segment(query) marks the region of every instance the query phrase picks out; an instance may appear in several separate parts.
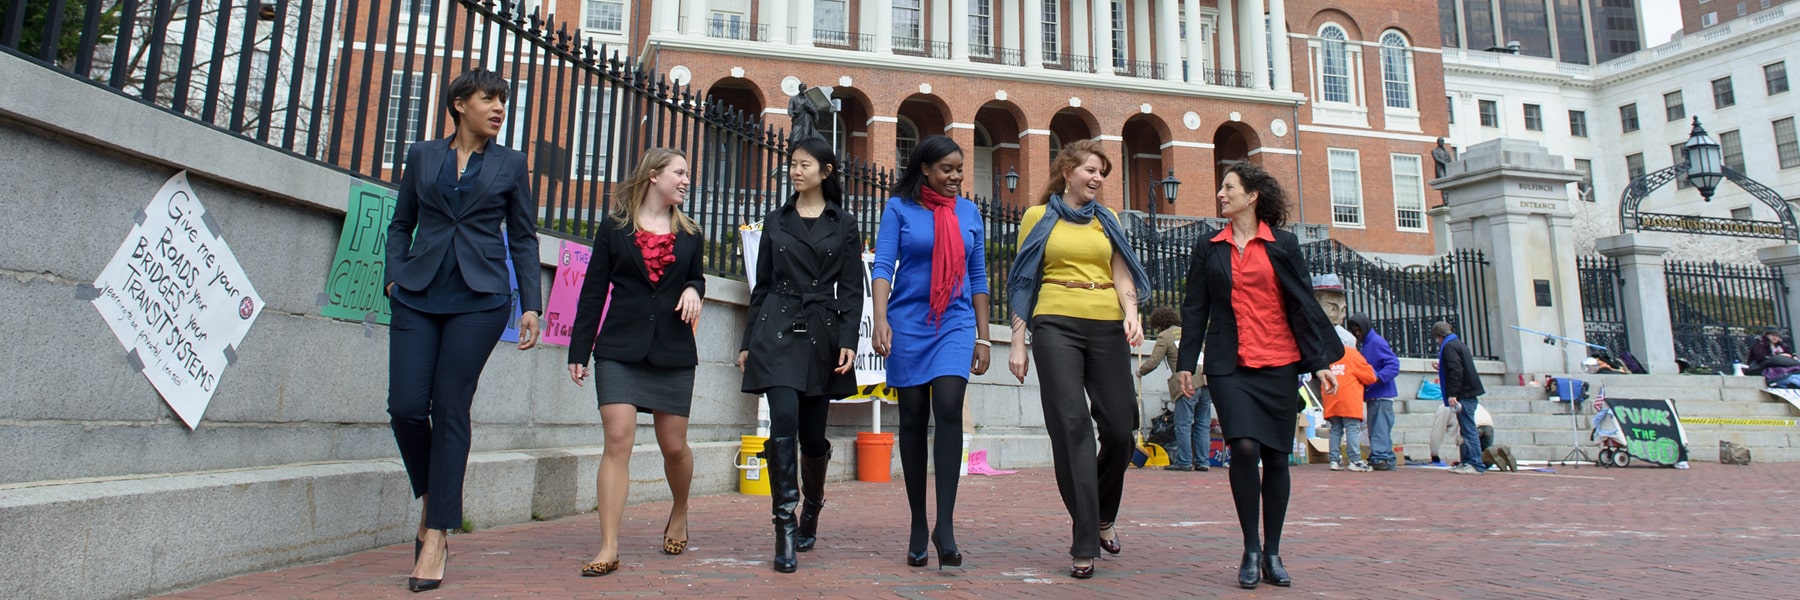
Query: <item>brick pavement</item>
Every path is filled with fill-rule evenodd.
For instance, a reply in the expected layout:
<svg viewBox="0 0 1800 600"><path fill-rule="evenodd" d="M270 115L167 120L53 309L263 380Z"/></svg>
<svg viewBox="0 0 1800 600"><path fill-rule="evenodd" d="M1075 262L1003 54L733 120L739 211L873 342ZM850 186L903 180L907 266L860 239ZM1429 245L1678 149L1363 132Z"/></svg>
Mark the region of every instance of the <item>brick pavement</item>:
<svg viewBox="0 0 1800 600"><path fill-rule="evenodd" d="M1800 586L1800 519L1793 514L1800 490L1800 464L1762 464L1746 467L1698 463L1689 471L1640 467L1621 470L1563 469L1560 475L1514 474L1459 475L1414 468L1388 473L1333 473L1318 465L1295 468L1293 505L1282 550L1296 587L1238 590L1233 581L1240 548L1224 470L1184 473L1132 469L1120 522L1123 555L1101 559L1099 576L1084 582L1067 577L1068 525L1049 469L1033 469L1006 476L964 478L959 506L958 540L967 558L963 569L912 568L904 565L906 515L902 483L833 482L818 549L802 556L799 574L774 574L767 563L772 545L766 498L728 495L693 500L690 552L675 558L658 553L666 502L628 507L622 538L624 570L603 578L581 578L577 571L597 547L598 537L593 515L493 528L452 537L448 580L437 593L413 595L404 590L411 544L394 545L321 563L241 576L173 594L168 598L529 598L620 597L1045 598L1312 597L1337 598L1509 598L1782 597Z"/></svg>

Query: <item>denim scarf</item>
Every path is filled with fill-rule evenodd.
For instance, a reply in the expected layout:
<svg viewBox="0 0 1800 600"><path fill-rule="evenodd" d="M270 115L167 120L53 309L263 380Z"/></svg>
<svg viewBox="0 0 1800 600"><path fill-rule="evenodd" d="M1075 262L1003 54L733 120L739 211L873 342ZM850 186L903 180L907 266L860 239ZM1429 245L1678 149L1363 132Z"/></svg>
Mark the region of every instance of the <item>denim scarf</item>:
<svg viewBox="0 0 1800 600"><path fill-rule="evenodd" d="M1440 345L1438 353L1438 377L1440 384L1444 383L1443 378L1444 367L1443 358L1444 349L1450 341L1459 339L1457 334L1452 333L1446 337ZM1446 393L1446 398L1449 396Z"/></svg>
<svg viewBox="0 0 1800 600"><path fill-rule="evenodd" d="M1085 225L1098 218L1106 235L1114 250L1125 258L1137 290L1137 303L1142 304L1148 300L1151 290L1147 274L1129 243L1117 218L1109 211L1102 208L1097 200L1085 203L1081 208L1074 208L1065 203L1060 195L1054 193L1046 204L1045 216L1036 223L1019 248L1008 281L1008 302L1013 314L1030 326L1043 276L1043 261L1048 239L1058 220L1065 220L1078 225Z"/></svg>

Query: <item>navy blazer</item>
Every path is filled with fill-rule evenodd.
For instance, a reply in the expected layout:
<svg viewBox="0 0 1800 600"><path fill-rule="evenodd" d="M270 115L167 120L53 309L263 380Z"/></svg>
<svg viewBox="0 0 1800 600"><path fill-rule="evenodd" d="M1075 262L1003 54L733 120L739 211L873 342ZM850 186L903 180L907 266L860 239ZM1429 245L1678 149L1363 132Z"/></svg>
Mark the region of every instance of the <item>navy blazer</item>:
<svg viewBox="0 0 1800 600"><path fill-rule="evenodd" d="M1204 373L1209 376L1228 375L1236 369L1238 362L1238 327L1232 300L1232 253L1236 251L1231 239L1214 242L1217 230L1201 235L1192 252L1182 307L1183 331L1177 370L1193 372L1203 349L1205 353ZM1298 364L1303 374L1328 368L1344 356L1344 347L1311 291L1311 279L1295 233L1274 229L1275 242L1265 244L1266 253L1276 276L1286 318L1301 358Z"/></svg>
<svg viewBox="0 0 1800 600"><path fill-rule="evenodd" d="M691 287L703 298L705 293L703 239L698 235L686 233L677 228L673 251L676 258L655 284L651 284L642 251L636 245L634 228L607 217L599 223L586 275L581 289L568 352L568 364L588 364L590 356L625 363L647 362L656 367L691 367L698 364L694 330L675 311L683 291ZM600 321L610 286L612 300L603 325Z"/></svg>
<svg viewBox="0 0 1800 600"><path fill-rule="evenodd" d="M519 298L523 311L542 313L541 272L535 216L537 206L530 184L525 154L489 141L472 193L462 200L462 206L454 211L432 183L436 181L450 148L451 138L419 142L409 147L392 222L387 232L384 294L390 282L405 290L422 291L431 284L446 255L454 250L456 263L469 288L475 292L511 295L505 260L510 254L515 268ZM501 232L503 226L508 233L504 241Z"/></svg>

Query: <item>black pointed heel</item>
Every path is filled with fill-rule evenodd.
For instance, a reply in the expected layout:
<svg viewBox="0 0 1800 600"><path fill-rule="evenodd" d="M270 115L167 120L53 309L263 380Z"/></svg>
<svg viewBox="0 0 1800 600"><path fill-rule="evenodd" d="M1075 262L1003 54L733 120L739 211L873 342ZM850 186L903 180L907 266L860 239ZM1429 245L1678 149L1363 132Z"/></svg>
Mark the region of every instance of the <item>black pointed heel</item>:
<svg viewBox="0 0 1800 600"><path fill-rule="evenodd" d="M932 536L933 545L937 548L940 570L946 567L961 567L963 563L963 554L955 548L946 550L942 544L940 539L935 532Z"/></svg>
<svg viewBox="0 0 1800 600"><path fill-rule="evenodd" d="M442 578L436 579L430 579L408 577L408 588L410 592L417 593L434 590L439 588L442 582ZM444 566L447 570L449 555L448 550L447 539L444 546ZM422 551L422 541L419 541L419 547Z"/></svg>
<svg viewBox="0 0 1800 600"><path fill-rule="evenodd" d="M1245 589L1255 589L1262 579L1260 568L1263 554L1259 552L1245 552L1242 557L1238 578L1238 585Z"/></svg>
<svg viewBox="0 0 1800 600"><path fill-rule="evenodd" d="M906 562L908 566L915 567L922 567L927 565L929 561L929 554L923 551L915 554L909 550L907 553Z"/></svg>

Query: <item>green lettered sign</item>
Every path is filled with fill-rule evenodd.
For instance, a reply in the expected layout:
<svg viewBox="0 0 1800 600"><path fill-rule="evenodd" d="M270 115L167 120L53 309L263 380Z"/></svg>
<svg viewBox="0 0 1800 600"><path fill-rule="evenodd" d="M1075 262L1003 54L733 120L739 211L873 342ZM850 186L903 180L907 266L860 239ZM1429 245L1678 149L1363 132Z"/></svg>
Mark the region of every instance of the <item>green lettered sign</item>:
<svg viewBox="0 0 1800 600"><path fill-rule="evenodd" d="M321 314L327 317L358 321L363 321L372 314L374 323L389 324L391 316L389 301L381 290L385 269L385 249L388 227L393 217L397 196L395 190L353 178L349 190L349 197L345 221L327 279Z"/></svg>

